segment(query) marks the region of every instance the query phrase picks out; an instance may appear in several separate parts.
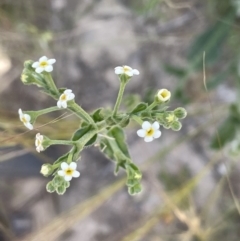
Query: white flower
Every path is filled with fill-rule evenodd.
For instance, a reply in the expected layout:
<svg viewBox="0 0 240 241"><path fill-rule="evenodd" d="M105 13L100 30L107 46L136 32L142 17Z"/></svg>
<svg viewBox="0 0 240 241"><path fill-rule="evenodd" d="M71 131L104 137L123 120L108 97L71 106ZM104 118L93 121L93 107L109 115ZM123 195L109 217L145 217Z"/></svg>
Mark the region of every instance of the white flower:
<svg viewBox="0 0 240 241"><path fill-rule="evenodd" d="M134 75L139 75L139 71L136 69L132 69L131 67L124 65L126 66L123 66L115 67L115 74L119 75L124 74L125 74L130 77L132 77Z"/></svg>
<svg viewBox="0 0 240 241"><path fill-rule="evenodd" d="M43 145L42 146L43 139L44 137L39 133L37 134L36 135L35 144L37 152L40 152L44 150Z"/></svg>
<svg viewBox="0 0 240 241"><path fill-rule="evenodd" d="M57 103L57 106L60 108L67 108L67 101L72 100L76 97L75 96L72 92L72 90L68 89L66 90L65 90L61 96L60 95L59 99Z"/></svg>
<svg viewBox="0 0 240 241"><path fill-rule="evenodd" d="M30 123L31 117L30 115L26 114L23 113L21 109L18 110L20 120L21 120L26 127L31 130L33 129L33 125Z"/></svg>
<svg viewBox="0 0 240 241"><path fill-rule="evenodd" d="M66 162L62 162L64 163L61 163L61 169L63 170L58 171L58 175L64 177L65 181L71 181L72 177L76 178L80 176L80 172L76 171L77 165L75 162L70 162L72 163L68 164Z"/></svg>
<svg viewBox="0 0 240 241"><path fill-rule="evenodd" d="M44 56L40 58L39 61L33 63L32 66L32 67L36 69L34 70L38 73L40 73L44 71L48 72L52 72L53 68L52 64L53 65L56 61L55 59L49 59L45 56Z"/></svg>
<svg viewBox="0 0 240 241"><path fill-rule="evenodd" d="M161 135L161 131L159 130L160 126L158 122L156 121L152 124L147 121L144 121L142 125L142 129L141 129L137 131L137 135L140 137L143 137L145 142L149 142L153 141L153 139L159 138Z"/></svg>
<svg viewBox="0 0 240 241"><path fill-rule="evenodd" d="M170 99L171 95L171 92L166 89L162 89L158 91L157 96L160 101L164 102Z"/></svg>

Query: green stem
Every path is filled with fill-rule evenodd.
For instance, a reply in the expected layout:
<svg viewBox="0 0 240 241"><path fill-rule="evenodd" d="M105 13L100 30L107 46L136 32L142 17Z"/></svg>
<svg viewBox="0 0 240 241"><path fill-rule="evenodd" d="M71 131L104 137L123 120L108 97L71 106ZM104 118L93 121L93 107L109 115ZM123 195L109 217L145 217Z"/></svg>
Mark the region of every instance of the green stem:
<svg viewBox="0 0 240 241"><path fill-rule="evenodd" d="M73 103L69 103L68 105L68 109L72 111L73 113L87 122L95 125L95 123L89 114L85 111L77 104L75 102Z"/></svg>
<svg viewBox="0 0 240 241"><path fill-rule="evenodd" d="M59 94L59 91L54 82L50 73L44 72L44 75L47 81L47 84L50 89L55 92L56 95Z"/></svg>
<svg viewBox="0 0 240 241"><path fill-rule="evenodd" d="M141 118L135 115L131 116L131 118L135 120L138 124L142 125L143 122Z"/></svg>
<svg viewBox="0 0 240 241"><path fill-rule="evenodd" d="M117 98L114 108L113 112L113 116L116 116L118 110L122 100L123 94L125 89L126 83L125 81L121 81L120 87Z"/></svg>
<svg viewBox="0 0 240 241"><path fill-rule="evenodd" d="M73 145L77 143L76 141L61 140L49 140L47 141L49 145Z"/></svg>
<svg viewBox="0 0 240 241"><path fill-rule="evenodd" d="M56 106L48 108L42 110L36 111L34 111L34 112L36 116L37 117L41 115L43 115L54 111L61 110Z"/></svg>
<svg viewBox="0 0 240 241"><path fill-rule="evenodd" d="M146 110L150 110L157 106L159 103L158 103L154 101L153 103L146 108Z"/></svg>

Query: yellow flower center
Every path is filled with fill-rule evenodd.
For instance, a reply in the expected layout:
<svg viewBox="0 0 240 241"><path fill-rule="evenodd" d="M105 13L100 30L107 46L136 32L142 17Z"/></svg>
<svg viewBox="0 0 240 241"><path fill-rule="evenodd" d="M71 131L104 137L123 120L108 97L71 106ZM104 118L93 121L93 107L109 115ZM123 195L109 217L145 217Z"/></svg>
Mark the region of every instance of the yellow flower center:
<svg viewBox="0 0 240 241"><path fill-rule="evenodd" d="M21 117L23 118L21 119L24 124L26 124L28 122L25 117Z"/></svg>
<svg viewBox="0 0 240 241"><path fill-rule="evenodd" d="M45 61L42 61L42 63L41 61L39 65L42 67L45 67L49 64Z"/></svg>
<svg viewBox="0 0 240 241"><path fill-rule="evenodd" d="M151 128L147 131L146 135L148 136L152 136L154 134L154 130L155 129Z"/></svg>
<svg viewBox="0 0 240 241"><path fill-rule="evenodd" d="M40 146L41 144L41 142L38 138L37 140L37 146Z"/></svg>
<svg viewBox="0 0 240 241"><path fill-rule="evenodd" d="M141 175L137 173L136 172L134 178L139 179L141 178Z"/></svg>
<svg viewBox="0 0 240 241"><path fill-rule="evenodd" d="M73 169L67 168L69 169L65 170L65 174L67 175L71 175L71 177L74 171Z"/></svg>
<svg viewBox="0 0 240 241"><path fill-rule="evenodd" d="M164 90L161 94L162 97L164 98L168 97L169 93L167 90Z"/></svg>
<svg viewBox="0 0 240 241"><path fill-rule="evenodd" d="M130 68L126 66L123 67L124 72L126 72L130 71Z"/></svg>
<svg viewBox="0 0 240 241"><path fill-rule="evenodd" d="M169 123L175 120L175 118L174 114L171 114L167 117L166 118Z"/></svg>
<svg viewBox="0 0 240 241"><path fill-rule="evenodd" d="M60 98L61 101L66 101L67 100L67 96L64 94L62 94Z"/></svg>

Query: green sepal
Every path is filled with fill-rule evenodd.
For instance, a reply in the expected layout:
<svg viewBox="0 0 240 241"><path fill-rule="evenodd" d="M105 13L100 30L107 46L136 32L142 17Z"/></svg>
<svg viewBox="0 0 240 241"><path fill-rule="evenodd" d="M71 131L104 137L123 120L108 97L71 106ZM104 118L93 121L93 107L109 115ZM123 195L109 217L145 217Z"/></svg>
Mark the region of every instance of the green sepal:
<svg viewBox="0 0 240 241"><path fill-rule="evenodd" d="M136 186L130 187L129 186L128 191L130 195L135 195L141 192L142 190L141 184L137 183L139 184L134 185Z"/></svg>
<svg viewBox="0 0 240 241"><path fill-rule="evenodd" d="M64 93L65 90L67 90L67 88L59 88L58 90L60 95Z"/></svg>
<svg viewBox="0 0 240 241"><path fill-rule="evenodd" d="M132 187L139 183L140 182L136 179L128 179L126 183L127 186Z"/></svg>
<svg viewBox="0 0 240 241"><path fill-rule="evenodd" d="M65 188L68 188L70 186L70 182L68 181L64 181L63 184Z"/></svg>
<svg viewBox="0 0 240 241"><path fill-rule="evenodd" d="M142 102L138 104L137 104L130 113L132 114L136 114L145 110L148 106L148 104L146 103Z"/></svg>

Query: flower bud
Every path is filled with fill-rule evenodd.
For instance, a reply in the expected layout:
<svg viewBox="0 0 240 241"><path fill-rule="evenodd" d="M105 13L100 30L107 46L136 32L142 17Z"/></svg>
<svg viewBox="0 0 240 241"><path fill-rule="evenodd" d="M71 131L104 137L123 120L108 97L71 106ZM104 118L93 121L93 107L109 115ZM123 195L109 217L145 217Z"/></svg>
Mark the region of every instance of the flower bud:
<svg viewBox="0 0 240 241"><path fill-rule="evenodd" d="M56 175L52 181L52 182L55 187L59 187L59 186L63 185L64 181L64 179L60 176Z"/></svg>
<svg viewBox="0 0 240 241"><path fill-rule="evenodd" d="M46 177L52 174L52 173L54 169L53 169L51 164L46 164L42 165L40 173L44 176Z"/></svg>
<svg viewBox="0 0 240 241"><path fill-rule="evenodd" d="M177 118L182 119L186 117L187 116L187 112L184 108L180 107L174 110L174 114Z"/></svg>
<svg viewBox="0 0 240 241"><path fill-rule="evenodd" d="M24 68L29 70L33 70L34 72L34 69L32 67L33 61L32 60L28 60L24 62Z"/></svg>
<svg viewBox="0 0 240 241"><path fill-rule="evenodd" d="M58 187L57 187L56 191L59 195L63 195L66 191L66 187L63 185Z"/></svg>
<svg viewBox="0 0 240 241"><path fill-rule="evenodd" d="M46 188L47 192L52 193L55 191L55 188L51 181L47 184Z"/></svg>
<svg viewBox="0 0 240 241"><path fill-rule="evenodd" d="M157 94L155 100L156 100L161 103L161 102L165 102L169 100L171 96L171 92L166 89L160 89Z"/></svg>
<svg viewBox="0 0 240 241"><path fill-rule="evenodd" d="M27 70L29 69L24 69L21 75L21 81L24 82L22 83L27 85L34 84L35 84L35 79L32 75L31 71Z"/></svg>
<svg viewBox="0 0 240 241"><path fill-rule="evenodd" d="M181 129L182 125L179 121L175 121L171 123L171 126L172 130L177 131L179 131Z"/></svg>

